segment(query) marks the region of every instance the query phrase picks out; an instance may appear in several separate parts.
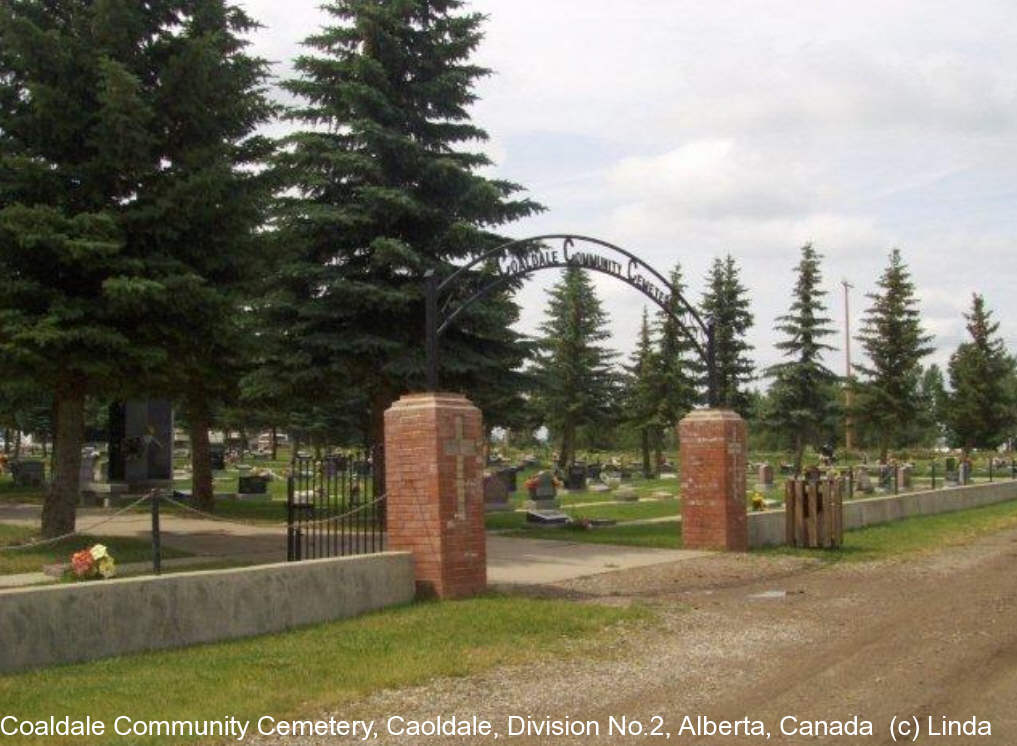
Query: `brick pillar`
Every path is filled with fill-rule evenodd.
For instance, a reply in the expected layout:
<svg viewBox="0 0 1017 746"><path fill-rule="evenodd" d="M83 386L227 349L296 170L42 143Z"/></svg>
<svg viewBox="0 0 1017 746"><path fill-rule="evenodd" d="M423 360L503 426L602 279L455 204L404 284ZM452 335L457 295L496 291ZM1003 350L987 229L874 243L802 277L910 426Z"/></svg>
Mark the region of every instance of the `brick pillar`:
<svg viewBox="0 0 1017 746"><path fill-rule="evenodd" d="M737 551L748 551L746 496L746 454L747 434L746 423L737 413L727 410L696 410L683 419L678 426L680 450L682 494L682 530L684 547L692 549L719 549Z"/></svg>
<svg viewBox="0 0 1017 746"><path fill-rule="evenodd" d="M459 598L473 595L486 589L486 557L483 494L483 426L481 411L462 395L445 393L405 395L385 413L385 441L388 549L413 552L418 594L443 598Z"/></svg>

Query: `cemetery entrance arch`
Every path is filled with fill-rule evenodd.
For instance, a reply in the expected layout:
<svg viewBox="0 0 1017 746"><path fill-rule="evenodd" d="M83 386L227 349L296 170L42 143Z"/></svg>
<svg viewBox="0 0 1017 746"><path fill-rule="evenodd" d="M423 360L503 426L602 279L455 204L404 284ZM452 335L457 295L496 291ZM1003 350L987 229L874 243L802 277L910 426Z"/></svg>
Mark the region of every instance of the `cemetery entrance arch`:
<svg viewBox="0 0 1017 746"><path fill-rule="evenodd" d="M491 249L443 279L433 272L426 277L426 340L428 392L405 395L385 412L386 496L387 548L412 552L418 591L448 599L473 595L487 587L483 489L484 465L483 452L484 429L481 412L464 395L438 392L440 338L466 309L487 295L523 277L544 269L576 267L612 276L638 290L673 319L705 363L708 373L708 409L692 411L679 425L682 472L682 532L685 548L747 549L747 521L745 499L745 423L734 411L718 410L713 331L694 307L658 272L630 252L598 239L564 233L513 241Z"/></svg>
<svg viewBox="0 0 1017 746"><path fill-rule="evenodd" d="M428 390L437 392L439 384L440 338L466 309L484 297L512 282L541 270L576 267L608 275L636 289L673 319L702 359L708 373L708 402L711 407L716 406L716 391L713 329L671 283L657 271L631 252L600 239L568 234L549 234L509 242L493 248L441 280L434 271L427 272L425 292L426 302L425 327Z"/></svg>

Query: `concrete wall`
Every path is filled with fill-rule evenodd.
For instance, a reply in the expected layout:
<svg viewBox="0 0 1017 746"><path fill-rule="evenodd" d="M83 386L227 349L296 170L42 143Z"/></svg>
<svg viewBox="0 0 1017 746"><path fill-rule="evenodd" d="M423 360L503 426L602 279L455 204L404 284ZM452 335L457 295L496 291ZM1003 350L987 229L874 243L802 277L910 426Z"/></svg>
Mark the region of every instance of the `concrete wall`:
<svg viewBox="0 0 1017 746"><path fill-rule="evenodd" d="M296 627L344 618L392 605L411 602L415 593L412 557L407 551L241 568L11 590L0 593L0 672L108 657L147 650L176 647L277 632Z"/></svg>
<svg viewBox="0 0 1017 746"><path fill-rule="evenodd" d="M1017 480L934 490L845 501L844 506L844 526L846 530L922 515L930 515L967 509L1017 499ZM748 523L750 548L785 544L785 512L781 510L762 513L750 513Z"/></svg>

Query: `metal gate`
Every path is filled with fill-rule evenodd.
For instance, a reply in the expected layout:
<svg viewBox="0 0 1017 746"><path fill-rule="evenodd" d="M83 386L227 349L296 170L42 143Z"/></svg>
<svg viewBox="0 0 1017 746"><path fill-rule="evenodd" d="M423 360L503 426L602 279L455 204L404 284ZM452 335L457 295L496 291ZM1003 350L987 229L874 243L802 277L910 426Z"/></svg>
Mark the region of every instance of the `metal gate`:
<svg viewBox="0 0 1017 746"><path fill-rule="evenodd" d="M380 479L376 479L375 465L381 468L380 448L367 452L341 452L321 458L297 457L288 481L287 520L287 560L294 561L365 554L385 551L385 501Z"/></svg>

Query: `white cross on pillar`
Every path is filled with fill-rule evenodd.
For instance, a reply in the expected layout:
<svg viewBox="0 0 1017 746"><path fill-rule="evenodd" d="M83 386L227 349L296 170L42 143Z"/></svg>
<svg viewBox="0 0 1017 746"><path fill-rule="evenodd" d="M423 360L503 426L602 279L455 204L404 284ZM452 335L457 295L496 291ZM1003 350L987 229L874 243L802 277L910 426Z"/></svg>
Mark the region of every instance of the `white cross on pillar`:
<svg viewBox="0 0 1017 746"><path fill-rule="evenodd" d="M463 417L456 417L456 439L445 443L445 456L456 456L456 475L457 505L456 520L466 520L466 489L464 472L465 458L476 456L477 450L475 441L465 439Z"/></svg>

